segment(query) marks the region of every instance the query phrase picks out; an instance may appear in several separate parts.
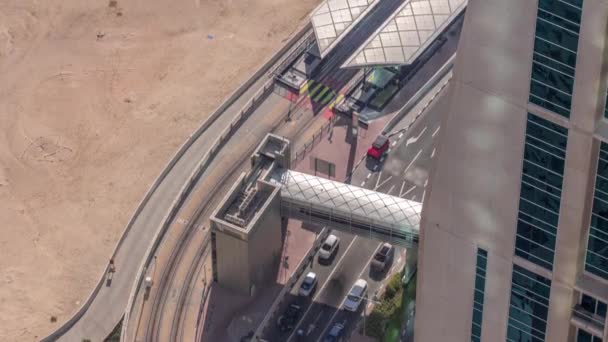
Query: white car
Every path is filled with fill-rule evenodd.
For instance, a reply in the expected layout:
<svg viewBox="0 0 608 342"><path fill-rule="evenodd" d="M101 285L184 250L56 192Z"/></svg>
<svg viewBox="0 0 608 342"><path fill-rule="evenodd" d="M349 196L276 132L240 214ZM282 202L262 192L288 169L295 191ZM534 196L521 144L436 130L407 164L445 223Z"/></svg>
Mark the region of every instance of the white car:
<svg viewBox="0 0 608 342"><path fill-rule="evenodd" d="M300 296L307 297L313 292L316 287L317 283L317 277L315 273L313 272L309 272L306 276L302 282L300 287L298 293Z"/></svg>
<svg viewBox="0 0 608 342"><path fill-rule="evenodd" d="M358 279L354 284L349 292L343 305L344 309L348 311L355 312L359 309L360 304L367 293L367 289L368 285L364 279Z"/></svg>
<svg viewBox="0 0 608 342"><path fill-rule="evenodd" d="M323 243L318 253L318 262L329 262L337 250L340 240L336 235L330 234Z"/></svg>

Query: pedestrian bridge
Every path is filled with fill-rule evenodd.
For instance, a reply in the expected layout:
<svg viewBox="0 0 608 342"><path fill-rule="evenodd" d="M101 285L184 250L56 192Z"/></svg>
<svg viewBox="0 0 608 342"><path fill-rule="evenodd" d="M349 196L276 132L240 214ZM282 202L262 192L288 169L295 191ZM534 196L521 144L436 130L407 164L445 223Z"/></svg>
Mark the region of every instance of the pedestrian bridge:
<svg viewBox="0 0 608 342"><path fill-rule="evenodd" d="M270 181L281 186L280 194L281 202L281 216L296 218L302 220L331 226L331 228L345 231L365 237L376 239L399 245L409 246L418 242L420 219L422 204L417 202L381 193L351 185L290 170L278 169L270 176Z"/></svg>
<svg viewBox="0 0 608 342"><path fill-rule="evenodd" d="M269 133L251 157L251 170L241 175L210 217L211 229L212 259L214 279L224 286L244 294L251 294L266 283L277 279L274 271L281 256L284 236L281 229L284 218L289 217L328 226L332 229L344 231L368 238L389 242L395 245L409 247L418 242L421 208L421 203L411 201L351 185L290 170L291 153L289 140Z"/></svg>

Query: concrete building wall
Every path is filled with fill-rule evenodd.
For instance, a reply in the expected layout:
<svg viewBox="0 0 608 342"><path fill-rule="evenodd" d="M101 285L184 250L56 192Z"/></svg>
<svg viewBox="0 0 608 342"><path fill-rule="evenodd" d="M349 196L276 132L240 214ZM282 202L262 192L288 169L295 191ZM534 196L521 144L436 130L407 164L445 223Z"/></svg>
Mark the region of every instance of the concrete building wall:
<svg viewBox="0 0 608 342"><path fill-rule="evenodd" d="M249 294L250 288L250 268L248 248L247 242L226 233L220 231L216 231L217 268L218 282L227 288L242 294Z"/></svg>
<svg viewBox="0 0 608 342"><path fill-rule="evenodd" d="M478 246L488 250L482 340L487 341L505 340L509 304L512 262L516 225L528 96L536 5L532 0L470 0L461 37L455 69L449 92L450 100L442 121L436 160L422 213L415 333L416 341L470 341L473 304L476 251Z"/></svg>
<svg viewBox="0 0 608 342"><path fill-rule="evenodd" d="M280 197L278 193L268 204L268 208L262 214L249 236L249 244L248 259L251 283L257 289L275 280L276 272L280 262L282 243L280 206Z"/></svg>

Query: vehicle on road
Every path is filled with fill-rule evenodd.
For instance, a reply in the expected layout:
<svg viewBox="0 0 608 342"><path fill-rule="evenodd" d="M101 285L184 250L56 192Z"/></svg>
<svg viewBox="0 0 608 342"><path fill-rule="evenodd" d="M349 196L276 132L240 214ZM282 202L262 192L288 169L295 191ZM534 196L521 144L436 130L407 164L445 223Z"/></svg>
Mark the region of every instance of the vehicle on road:
<svg viewBox="0 0 608 342"><path fill-rule="evenodd" d="M389 243L384 243L374 256L370 264L370 269L374 272L384 272L391 264L393 260L395 248Z"/></svg>
<svg viewBox="0 0 608 342"><path fill-rule="evenodd" d="M301 306L294 304L290 304L284 313L279 317L277 321L277 325L280 331L284 332L289 331L294 328L302 310Z"/></svg>
<svg viewBox="0 0 608 342"><path fill-rule="evenodd" d="M345 325L346 322L341 322L343 323L336 322L331 328L325 337L324 336L323 342L335 342L340 341L344 331Z"/></svg>
<svg viewBox="0 0 608 342"><path fill-rule="evenodd" d="M322 245L318 253L318 259L319 263L330 263L338 248L340 240L336 235L330 234L325 240Z"/></svg>
<svg viewBox="0 0 608 342"><path fill-rule="evenodd" d="M389 145L390 143L389 138L383 135L379 135L375 140L372 145L367 152L367 157L372 158L376 160L380 160L388 151Z"/></svg>
<svg viewBox="0 0 608 342"><path fill-rule="evenodd" d="M308 273L302 282L300 287L298 293L300 296L307 297L316 289L317 283L317 277L315 273L313 272L308 272Z"/></svg>
<svg viewBox="0 0 608 342"><path fill-rule="evenodd" d="M366 280L362 279L358 279L354 284L349 292L343 305L344 309L348 311L355 312L358 310L363 299L367 295L367 291L368 285Z"/></svg>

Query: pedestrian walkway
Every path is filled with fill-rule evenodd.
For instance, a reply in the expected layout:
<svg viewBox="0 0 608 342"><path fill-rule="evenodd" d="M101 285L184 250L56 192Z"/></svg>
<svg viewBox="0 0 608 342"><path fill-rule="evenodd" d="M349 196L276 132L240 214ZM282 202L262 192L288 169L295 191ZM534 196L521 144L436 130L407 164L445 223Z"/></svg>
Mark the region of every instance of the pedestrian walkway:
<svg viewBox="0 0 608 342"><path fill-rule="evenodd" d="M367 150L371 145L386 123L390 120L390 116L385 116L373 121L366 127L360 127L356 119L341 116L333 123L327 126L326 131L319 131L319 126L313 127L307 133L302 135L304 138L296 141L294 151L300 151L302 147L314 140L316 145L304 156L299 156L300 160L296 162L295 170L313 175L341 181L348 180L352 171L364 159ZM334 119L332 112L326 116L327 121ZM323 133L321 138L316 138L315 134L319 134L319 132Z"/></svg>

